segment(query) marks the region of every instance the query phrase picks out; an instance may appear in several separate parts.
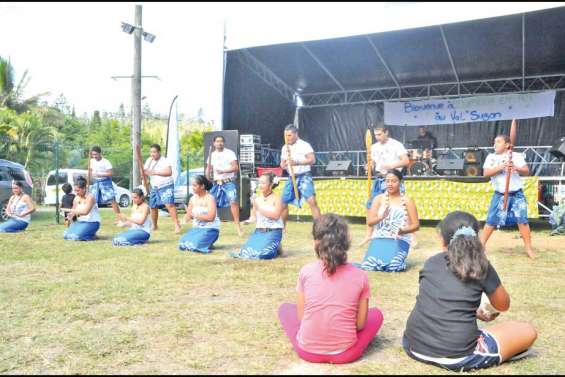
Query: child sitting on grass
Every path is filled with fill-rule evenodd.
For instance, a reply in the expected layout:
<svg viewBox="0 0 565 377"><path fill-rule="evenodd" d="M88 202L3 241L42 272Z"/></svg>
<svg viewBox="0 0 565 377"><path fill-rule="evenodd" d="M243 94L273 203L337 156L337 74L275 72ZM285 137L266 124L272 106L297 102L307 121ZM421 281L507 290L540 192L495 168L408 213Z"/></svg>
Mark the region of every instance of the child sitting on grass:
<svg viewBox="0 0 565 377"><path fill-rule="evenodd" d="M279 318L283 328L299 357L309 362L339 364L352 362L361 357L364 351L380 329L383 319L382 313L376 308L369 309L370 288L367 273L346 262L351 240L346 222L336 214L326 214L317 219L313 226L314 247L318 260L303 267L300 272L296 289L298 293L297 305L286 303L279 308Z"/></svg>
<svg viewBox="0 0 565 377"><path fill-rule="evenodd" d="M406 353L415 360L445 368L452 371L465 371L490 367L506 361L524 356L524 352L533 344L537 336L536 330L528 323L510 321L495 324L480 330L476 320L491 321L497 317L480 307L481 295L485 292L493 308L499 311L508 311L510 299L495 270L486 257L483 246L478 236L479 224L474 216L465 212L458 211L448 214L439 225L439 230L443 252L430 257L425 263L419 275L419 290L415 306L408 319L403 339L403 346Z"/></svg>

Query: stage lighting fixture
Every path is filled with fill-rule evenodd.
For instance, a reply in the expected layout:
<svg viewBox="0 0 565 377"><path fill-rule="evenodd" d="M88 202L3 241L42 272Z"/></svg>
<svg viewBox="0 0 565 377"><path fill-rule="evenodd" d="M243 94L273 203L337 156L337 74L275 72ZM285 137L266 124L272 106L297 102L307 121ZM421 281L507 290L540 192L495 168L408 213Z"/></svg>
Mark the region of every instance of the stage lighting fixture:
<svg viewBox="0 0 565 377"><path fill-rule="evenodd" d="M147 42L151 43L155 40L156 36L152 34L147 32L143 32L143 37Z"/></svg>
<svg viewBox="0 0 565 377"><path fill-rule="evenodd" d="M135 28L134 26L124 22L122 22L122 31L128 34L132 34L134 32Z"/></svg>

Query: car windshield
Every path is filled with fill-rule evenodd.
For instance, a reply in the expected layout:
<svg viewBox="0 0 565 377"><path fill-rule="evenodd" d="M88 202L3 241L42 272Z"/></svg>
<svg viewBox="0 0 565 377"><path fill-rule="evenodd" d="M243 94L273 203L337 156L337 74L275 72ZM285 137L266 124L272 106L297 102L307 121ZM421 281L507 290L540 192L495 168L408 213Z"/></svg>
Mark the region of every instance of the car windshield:
<svg viewBox="0 0 565 377"><path fill-rule="evenodd" d="M185 171L180 175L179 180L179 184L180 186L184 186L187 185L187 172ZM189 173L191 179L195 176L204 174L204 172L202 171L193 171Z"/></svg>

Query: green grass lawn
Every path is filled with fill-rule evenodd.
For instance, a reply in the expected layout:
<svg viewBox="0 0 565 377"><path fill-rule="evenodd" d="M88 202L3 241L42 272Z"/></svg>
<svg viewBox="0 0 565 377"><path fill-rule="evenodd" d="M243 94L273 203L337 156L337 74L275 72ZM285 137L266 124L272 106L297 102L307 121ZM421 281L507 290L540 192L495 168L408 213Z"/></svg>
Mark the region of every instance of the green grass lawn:
<svg viewBox="0 0 565 377"><path fill-rule="evenodd" d="M283 242L285 256L271 261L247 261L230 259L226 253L237 248L245 239L237 237L232 223L222 223L221 236L212 255L182 253L177 250L178 235L174 235L171 218L160 219L160 231L153 234L149 245L129 248L114 248L111 243L112 236L123 230L112 225L113 216L110 209L102 209L103 221L98 240L93 242L75 242L62 240L63 226L54 224L52 208L39 211L25 233L0 235L0 374L76 374L158 373L215 374L444 374L443 370L415 362L404 354L400 341L406 320L414 304L418 286L418 272L425 260L438 250L434 227L424 227L418 233L419 246L409 254L409 271L395 274L369 273L372 293L369 305L380 307L384 314L383 327L360 361L340 366L310 364L299 359L292 349L278 322L277 311L280 302L294 302L296 281L300 267L316 258L312 248L310 222L290 222L288 233ZM526 257L517 232L495 232L489 245L488 255L512 298L510 311L501 315L496 321L509 319L531 321L539 332L533 357L480 372L484 374L557 374L565 371L561 348L565 342L565 327L561 322L565 316L563 237L548 237L549 230L538 230L532 235L539 257L533 262ZM365 231L365 225L355 223L351 228L353 243L349 261L360 261L364 250L356 246ZM254 229L246 227L246 236Z"/></svg>

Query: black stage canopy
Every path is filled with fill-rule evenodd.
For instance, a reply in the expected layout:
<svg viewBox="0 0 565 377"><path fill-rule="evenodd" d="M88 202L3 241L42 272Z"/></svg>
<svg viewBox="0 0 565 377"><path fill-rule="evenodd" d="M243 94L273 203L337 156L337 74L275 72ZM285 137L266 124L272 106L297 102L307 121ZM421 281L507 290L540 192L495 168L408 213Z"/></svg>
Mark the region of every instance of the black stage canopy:
<svg viewBox="0 0 565 377"><path fill-rule="evenodd" d="M223 96L223 129L261 135L263 141L278 149L283 143L283 128L297 117L302 138L310 142L316 151L364 150L364 133L368 127L384 124L383 102L393 100L423 99L556 90L555 116L520 121L517 145L550 145L565 134L565 64L565 6L527 13L426 27L341 38L273 45L226 51ZM497 133L508 133L510 121L488 122L429 126L441 147L490 146ZM393 138L408 141L417 137L417 127L391 126Z"/></svg>

